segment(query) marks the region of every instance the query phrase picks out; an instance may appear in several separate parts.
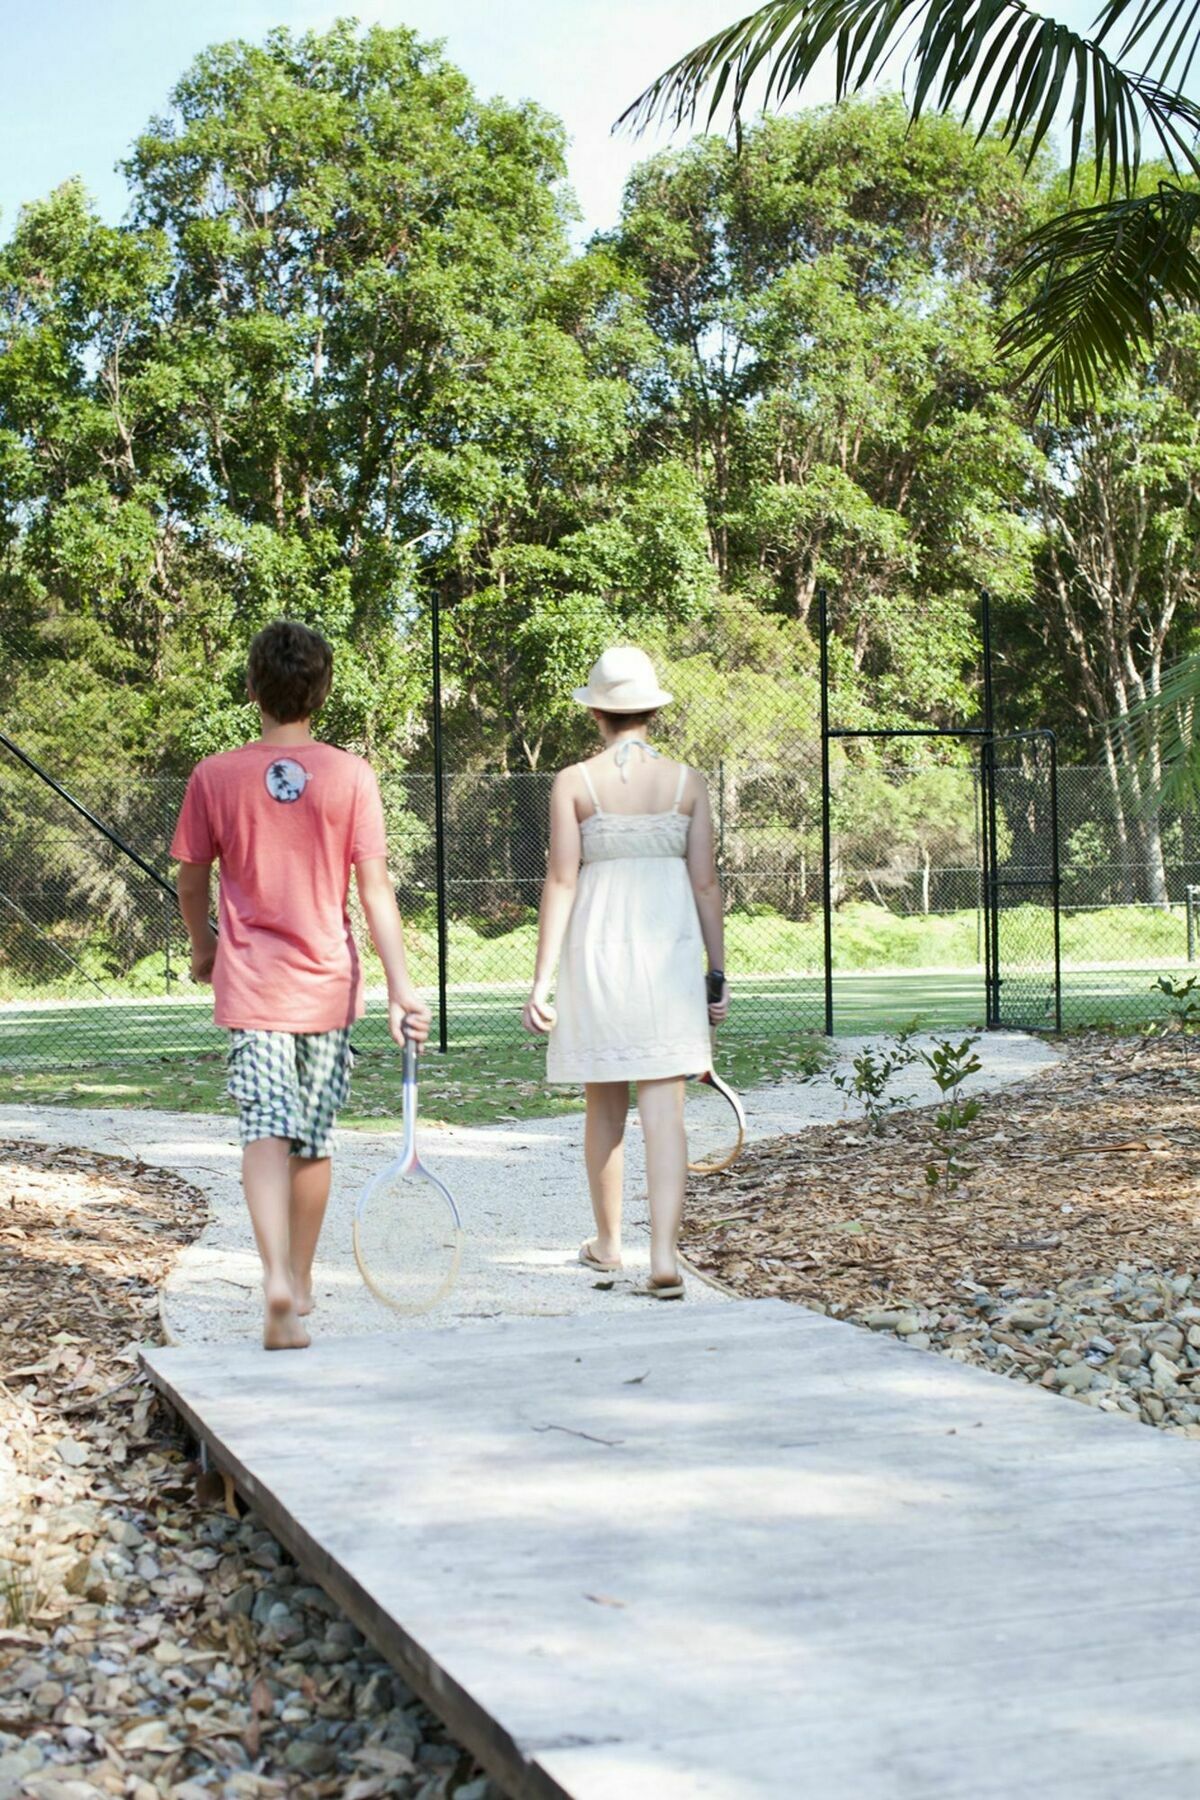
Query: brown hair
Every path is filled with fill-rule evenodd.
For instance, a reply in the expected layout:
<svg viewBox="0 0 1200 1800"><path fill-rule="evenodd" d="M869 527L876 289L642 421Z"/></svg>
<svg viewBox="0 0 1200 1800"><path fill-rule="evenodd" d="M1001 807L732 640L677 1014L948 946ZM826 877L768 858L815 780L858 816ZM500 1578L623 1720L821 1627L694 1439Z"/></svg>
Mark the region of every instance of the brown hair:
<svg viewBox="0 0 1200 1800"><path fill-rule="evenodd" d="M612 712L601 709L596 709L599 715L612 730L618 730L632 726L643 728L652 723L657 717L657 707L638 712Z"/></svg>
<svg viewBox="0 0 1200 1800"><path fill-rule="evenodd" d="M253 697L269 716L280 723L289 723L308 718L318 710L328 696L332 680L333 652L327 640L318 632L301 623L280 618L259 631L250 644L246 677Z"/></svg>

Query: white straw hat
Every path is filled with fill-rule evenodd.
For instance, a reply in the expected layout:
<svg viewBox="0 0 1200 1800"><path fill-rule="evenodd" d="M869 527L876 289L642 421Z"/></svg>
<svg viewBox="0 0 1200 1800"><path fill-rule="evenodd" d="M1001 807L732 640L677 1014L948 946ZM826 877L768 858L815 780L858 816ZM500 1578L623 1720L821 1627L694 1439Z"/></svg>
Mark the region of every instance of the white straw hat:
<svg viewBox="0 0 1200 1800"><path fill-rule="evenodd" d="M573 699L583 705L614 713L641 713L671 703L673 695L660 687L651 660L642 650L629 646L618 646L605 651L593 665L586 686L573 691Z"/></svg>

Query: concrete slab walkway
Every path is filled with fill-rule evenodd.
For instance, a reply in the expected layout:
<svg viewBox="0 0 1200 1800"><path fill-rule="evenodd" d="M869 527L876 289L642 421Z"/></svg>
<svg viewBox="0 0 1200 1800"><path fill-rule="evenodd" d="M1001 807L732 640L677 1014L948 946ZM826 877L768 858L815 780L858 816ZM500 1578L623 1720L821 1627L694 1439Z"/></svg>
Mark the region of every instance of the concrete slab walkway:
<svg viewBox="0 0 1200 1800"><path fill-rule="evenodd" d="M195 1344L146 1352L146 1367L276 1532L514 1795L599 1800L1101 1800L1200 1792L1200 1589L1194 1445L775 1301L655 1308L620 1324L596 1315L323 1342L304 1355L268 1357L245 1346Z"/></svg>

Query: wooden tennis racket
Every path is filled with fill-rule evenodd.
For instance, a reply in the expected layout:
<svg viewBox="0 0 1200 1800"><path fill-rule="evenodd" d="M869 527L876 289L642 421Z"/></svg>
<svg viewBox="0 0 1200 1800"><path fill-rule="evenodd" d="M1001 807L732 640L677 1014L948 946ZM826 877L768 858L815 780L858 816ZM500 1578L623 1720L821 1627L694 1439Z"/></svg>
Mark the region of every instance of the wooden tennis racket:
<svg viewBox="0 0 1200 1800"><path fill-rule="evenodd" d="M403 1053L403 1143L400 1155L369 1180L357 1201L353 1231L354 1253L362 1278L373 1295L398 1315L414 1316L428 1312L449 1294L457 1280L464 1237L459 1212L447 1185L421 1163L417 1149L417 1047L406 1038Z"/></svg>
<svg viewBox="0 0 1200 1800"><path fill-rule="evenodd" d="M710 1064L709 1069L691 1077L686 1084L684 1112L689 1171L695 1174L710 1175L728 1169L740 1154L745 1142L746 1120L741 1098ZM710 1004L720 1000L722 991L715 991L710 976L707 995ZM716 1030L710 1033L715 1060Z"/></svg>

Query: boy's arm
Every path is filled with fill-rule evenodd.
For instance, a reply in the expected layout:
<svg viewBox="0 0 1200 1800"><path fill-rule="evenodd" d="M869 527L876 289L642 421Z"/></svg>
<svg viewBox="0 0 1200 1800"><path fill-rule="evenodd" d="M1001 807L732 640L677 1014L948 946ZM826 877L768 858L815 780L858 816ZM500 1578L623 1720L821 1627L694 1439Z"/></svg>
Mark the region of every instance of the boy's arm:
<svg viewBox="0 0 1200 1800"><path fill-rule="evenodd" d="M180 862L177 878L177 892L181 914L191 944L191 974L194 982L211 983L218 940L210 921L210 891L211 863Z"/></svg>
<svg viewBox="0 0 1200 1800"><path fill-rule="evenodd" d="M385 970L388 990L390 1032L396 1043L402 1043L406 1034L420 1045L429 1037L431 1010L413 987L408 973L404 944L403 927L385 857L366 857L355 864L357 889L372 941Z"/></svg>

